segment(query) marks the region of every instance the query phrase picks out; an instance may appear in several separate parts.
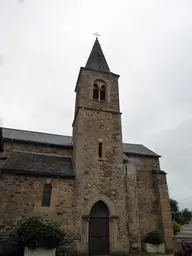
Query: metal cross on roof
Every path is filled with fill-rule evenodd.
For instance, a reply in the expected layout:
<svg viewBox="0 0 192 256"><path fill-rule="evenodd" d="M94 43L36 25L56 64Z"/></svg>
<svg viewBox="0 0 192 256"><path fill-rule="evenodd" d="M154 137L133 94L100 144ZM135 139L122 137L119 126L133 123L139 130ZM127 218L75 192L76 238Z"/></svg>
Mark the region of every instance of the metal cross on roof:
<svg viewBox="0 0 192 256"><path fill-rule="evenodd" d="M97 40L100 35L98 32L96 32L92 35L96 35L95 36Z"/></svg>

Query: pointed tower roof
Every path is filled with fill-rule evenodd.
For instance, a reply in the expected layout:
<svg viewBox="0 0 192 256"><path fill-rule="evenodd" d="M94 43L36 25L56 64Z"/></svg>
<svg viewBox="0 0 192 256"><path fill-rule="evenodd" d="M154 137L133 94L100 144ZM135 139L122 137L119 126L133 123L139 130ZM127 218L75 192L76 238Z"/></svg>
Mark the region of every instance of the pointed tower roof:
<svg viewBox="0 0 192 256"><path fill-rule="evenodd" d="M108 72L110 72L110 70L104 55L99 42L98 38L96 38L95 42L92 49L86 64L85 68L89 68L95 70L103 71Z"/></svg>

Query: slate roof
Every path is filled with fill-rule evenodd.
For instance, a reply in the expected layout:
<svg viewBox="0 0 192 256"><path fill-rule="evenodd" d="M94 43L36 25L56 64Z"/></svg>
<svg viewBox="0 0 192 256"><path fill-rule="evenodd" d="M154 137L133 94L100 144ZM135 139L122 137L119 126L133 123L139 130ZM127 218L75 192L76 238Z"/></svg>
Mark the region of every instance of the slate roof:
<svg viewBox="0 0 192 256"><path fill-rule="evenodd" d="M139 155L154 156L159 157L161 156L157 154L143 145L141 144L135 144L127 143L123 143L123 152L125 153Z"/></svg>
<svg viewBox="0 0 192 256"><path fill-rule="evenodd" d="M92 70L97 70L101 71L110 72L110 70L104 55L99 42L97 38L96 39L92 49L87 62L85 66L87 68L94 69Z"/></svg>
<svg viewBox="0 0 192 256"><path fill-rule="evenodd" d="M72 146L72 138L71 136L67 136L52 134L50 134L38 132L23 130L14 129L8 128L3 128L3 137L9 139L15 140L28 141L40 143L50 144L59 146Z"/></svg>
<svg viewBox="0 0 192 256"><path fill-rule="evenodd" d="M9 128L3 128L3 135L4 139L8 139L15 140L30 142L47 144L52 145L66 147L72 147L72 137L70 136L52 134L30 131L13 129ZM155 157L160 157L160 156L146 147L140 144L123 143L123 149L124 153L129 154L139 155Z"/></svg>
<svg viewBox="0 0 192 256"><path fill-rule="evenodd" d="M17 174L34 175L40 176L61 177L66 177L64 178L71 177L69 178L75 177L75 173L73 169L72 161L71 157L50 154L38 153L29 152L17 151L12 151L10 155L1 169L2 172L11 172Z"/></svg>

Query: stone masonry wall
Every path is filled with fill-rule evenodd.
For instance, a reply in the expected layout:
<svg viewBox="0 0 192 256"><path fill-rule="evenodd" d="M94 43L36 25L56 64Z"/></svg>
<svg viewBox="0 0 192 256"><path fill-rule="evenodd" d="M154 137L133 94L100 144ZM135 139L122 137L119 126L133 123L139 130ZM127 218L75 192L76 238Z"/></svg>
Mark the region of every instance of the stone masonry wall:
<svg viewBox="0 0 192 256"><path fill-rule="evenodd" d="M125 191L123 170L122 165L123 162L122 153L121 122L120 115L100 111L80 109L76 122L75 132L75 168L77 171L76 186L78 190L77 195L77 228L79 235L82 231L78 228L84 225L82 218L84 210L89 205L87 213L89 215L91 208L96 201L97 200L102 200L102 198L107 198L104 201L108 206L110 213L111 218L113 214L111 209L115 208L115 213L117 218L113 220L113 224L110 228L110 236L114 240L110 242L111 250L112 252L119 251L124 252L128 251L129 245L127 230L127 217ZM81 237L79 244L79 251L85 252L88 250L87 246L87 235ZM103 147L103 158L98 160L98 143L99 139L102 139Z"/></svg>
<svg viewBox="0 0 192 256"><path fill-rule="evenodd" d="M4 144L4 151L6 152L10 152L14 150L26 151L39 153L56 154L60 155L71 156L72 154L72 148L62 147L52 146L41 144L39 144L31 142L25 142L6 140Z"/></svg>
<svg viewBox="0 0 192 256"><path fill-rule="evenodd" d="M69 242L68 247L69 250L75 251L75 238L75 222L74 218L76 209L74 187L74 180L66 179L55 179L39 178L6 174L0 174L0 200L1 204L0 219L0 233L5 234L16 227L20 223L26 218L30 216L39 216L43 218L48 221L60 223L60 227L66 232L68 241ZM41 202L42 198L43 186L47 183L52 183L51 207L41 207Z"/></svg>
<svg viewBox="0 0 192 256"><path fill-rule="evenodd" d="M161 208L162 224L164 229L164 233L166 249L170 251L173 249L173 239L174 235L173 234L172 221L170 205L170 202L168 189L166 177L166 174L162 172L161 172L156 175L157 181L157 188L159 196L159 199L161 203Z"/></svg>
<svg viewBox="0 0 192 256"><path fill-rule="evenodd" d="M83 107L94 108L100 110L100 109L104 110L113 111L119 112L119 101L118 80L118 76L110 74L111 73L102 73L98 71L92 71L84 69L83 71L82 69L81 75L79 81L78 92L77 97L76 104ZM101 101L93 100L93 85L96 80L102 80L106 86L106 99L105 101Z"/></svg>
<svg viewBox="0 0 192 256"><path fill-rule="evenodd" d="M160 166L159 165L159 161L157 158L141 157L131 157L134 162L135 162L137 170L137 180L138 200L139 212L140 226L141 238L143 238L147 233L151 231L158 230L161 226L161 221L160 204L158 195L156 189L156 185L155 176L152 171L155 170L159 170Z"/></svg>
<svg viewBox="0 0 192 256"><path fill-rule="evenodd" d="M8 234L25 218L31 216L40 216L49 221L55 221L60 223L62 228L66 231L67 236L66 239L68 242L65 246L71 251L76 251L74 214L76 210L74 184L75 180L65 179L50 179L37 177L13 175L2 173L0 176L0 202L1 206L0 217L0 225L1 243L5 244L6 243L5 239L11 238ZM40 153L57 154L71 156L72 154L72 149L68 148L36 144L17 141L8 141L6 140L4 144L4 153L0 156L7 155L7 157L12 150L19 150ZM51 208L41 207L42 194L44 183L51 183L52 186ZM1 156L0 165L3 164L4 159ZM63 250L60 247L57 254Z"/></svg>
<svg viewBox="0 0 192 256"><path fill-rule="evenodd" d="M128 223L128 231L130 246L130 250L133 251L137 251L137 252L141 250L140 232L139 219L138 196L137 185L136 167L129 158L129 161L125 163L125 177L124 175L125 182L127 207Z"/></svg>
<svg viewBox="0 0 192 256"><path fill-rule="evenodd" d="M140 224L141 238L150 231L156 230L163 231L165 241L166 249L170 251L173 249L173 233L171 216L170 209L169 196L166 178L166 174L160 170L159 160L157 158L141 157L132 157L132 160L135 162L137 170L137 182L138 196L139 214Z"/></svg>

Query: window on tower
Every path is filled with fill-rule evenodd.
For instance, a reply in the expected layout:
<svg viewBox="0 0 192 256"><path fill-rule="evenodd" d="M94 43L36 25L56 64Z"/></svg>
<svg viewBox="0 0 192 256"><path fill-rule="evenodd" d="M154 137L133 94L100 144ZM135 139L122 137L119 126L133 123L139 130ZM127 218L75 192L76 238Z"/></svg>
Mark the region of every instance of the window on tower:
<svg viewBox="0 0 192 256"><path fill-rule="evenodd" d="M51 196L52 188L51 184L45 184L43 190L42 203L42 207L50 207L51 200Z"/></svg>
<svg viewBox="0 0 192 256"><path fill-rule="evenodd" d="M106 97L106 89L104 85L102 85L100 89L100 100L105 101Z"/></svg>
<svg viewBox="0 0 192 256"><path fill-rule="evenodd" d="M98 157L101 158L102 158L103 154L102 149L103 151L102 146L102 141L99 141L98 146Z"/></svg>
<svg viewBox="0 0 192 256"><path fill-rule="evenodd" d="M93 89L93 99L94 99L98 100L99 98L99 88L97 84L94 84Z"/></svg>
<svg viewBox="0 0 192 256"><path fill-rule="evenodd" d="M106 93L107 89L105 81L99 79L95 80L95 81L93 85L93 99L99 101L106 101L107 95Z"/></svg>

